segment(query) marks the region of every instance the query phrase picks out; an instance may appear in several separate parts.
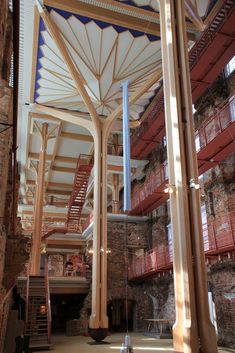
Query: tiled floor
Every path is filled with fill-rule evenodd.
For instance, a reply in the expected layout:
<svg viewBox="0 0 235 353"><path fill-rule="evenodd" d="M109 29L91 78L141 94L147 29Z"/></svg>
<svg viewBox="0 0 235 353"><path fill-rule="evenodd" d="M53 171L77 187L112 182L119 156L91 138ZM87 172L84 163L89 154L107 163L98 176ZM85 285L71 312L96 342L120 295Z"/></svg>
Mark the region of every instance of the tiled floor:
<svg viewBox="0 0 235 353"><path fill-rule="evenodd" d="M104 340L110 344L94 345L87 344L92 341L89 337L77 336L67 337L69 336L53 336L52 339L53 346L51 349L51 353L104 353L108 352L119 353L120 351L121 345L124 341L125 334L113 334L109 336ZM130 336L132 344L134 348L134 353L149 353L153 352L158 353L172 353L173 351L172 340L168 339L161 339L161 340L145 336L141 334L131 333ZM219 353L235 353L235 351L230 349L225 348L223 349L219 349Z"/></svg>

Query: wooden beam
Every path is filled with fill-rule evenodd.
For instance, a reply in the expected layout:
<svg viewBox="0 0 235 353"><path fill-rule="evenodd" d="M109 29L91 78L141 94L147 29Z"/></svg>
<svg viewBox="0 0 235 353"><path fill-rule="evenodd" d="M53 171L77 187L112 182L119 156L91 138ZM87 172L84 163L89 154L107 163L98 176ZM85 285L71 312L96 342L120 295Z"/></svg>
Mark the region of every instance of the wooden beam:
<svg viewBox="0 0 235 353"><path fill-rule="evenodd" d="M77 247L85 244L85 240L75 240L57 239L51 239L48 237L45 241L45 242L47 245L51 245L55 246L55 245L60 246L69 247L67 246ZM65 236L66 238L66 235Z"/></svg>
<svg viewBox="0 0 235 353"><path fill-rule="evenodd" d="M59 29L52 19L49 13L45 7L42 7L37 1L37 4L40 14L43 19L44 23L56 45L65 64L73 80L79 94L82 98L85 104L93 122L97 129L99 129L100 125L99 117L89 95L86 90L84 83L86 82L76 66L68 51L61 33Z"/></svg>
<svg viewBox="0 0 235 353"><path fill-rule="evenodd" d="M52 217L60 218L60 219L62 218L66 220L67 218L67 213L60 213L52 212L48 211L47 213L46 209L43 213L45 218L50 217L54 218ZM32 211L30 210L25 210L24 213L24 215L32 215L33 217L33 209Z"/></svg>
<svg viewBox="0 0 235 353"><path fill-rule="evenodd" d="M191 20L197 29L197 30L202 32L205 28L206 26L199 15L197 10L195 6L192 4L190 0L185 0L185 8L187 17Z"/></svg>
<svg viewBox="0 0 235 353"><path fill-rule="evenodd" d="M93 137L89 135L80 134L69 132L61 132L61 137L75 140L83 141L88 142L92 142L93 144Z"/></svg>
<svg viewBox="0 0 235 353"><path fill-rule="evenodd" d="M159 14L154 12L153 13L136 7L131 7L131 11L133 15L130 14L130 6L124 4L120 4L115 1L104 0L106 1L102 4L111 5L118 10L127 10L130 15L123 13L118 13L117 11L113 11L107 8L95 6L94 5L74 0L65 1L61 0L44 0L44 4L53 7L64 10L69 12L78 14L93 19L106 22L115 25L122 26L128 29L131 29L157 36L160 36L160 27L159 23L153 23L159 21ZM143 15L144 14L149 18L144 20ZM152 21L148 20L152 17ZM137 17L142 16L142 19Z"/></svg>
<svg viewBox="0 0 235 353"><path fill-rule="evenodd" d="M52 7L64 10L68 12L78 14L90 18L97 20L106 22L110 24L121 26L125 27L125 28L139 31L145 34L149 34L157 36L160 36L160 23L159 25L160 18L159 13L152 11L151 12L142 8L132 6L119 2L111 0L100 0L99 2L102 6L98 6L82 2L75 0L44 0L44 4ZM187 23L188 30L195 30L194 24L190 23ZM189 39L195 40L195 35L192 33L188 33L191 38ZM107 7L110 5L110 8Z"/></svg>
<svg viewBox="0 0 235 353"><path fill-rule="evenodd" d="M78 115L77 112L60 110L60 109L51 108L40 104L32 104L32 109L34 114L35 113L46 114L56 118L56 119L84 127L86 129L93 135L94 133L94 128L91 120L89 120Z"/></svg>
<svg viewBox="0 0 235 353"><path fill-rule="evenodd" d="M55 156L55 160L56 162L69 163L69 164L71 163L76 164L77 162L77 158L64 156ZM29 159L35 160L39 160L39 153L31 152L29 152L29 156L28 154ZM52 155L47 154L46 158L48 161L52 161Z"/></svg>
<svg viewBox="0 0 235 353"><path fill-rule="evenodd" d="M53 151L52 158L51 162L47 171L47 178L45 186L46 190L49 184L52 172L53 165L55 161L55 159L59 144L60 140L60 136L63 122L60 121L59 123L59 127L57 133L57 135L55 141L53 145Z"/></svg>
<svg viewBox="0 0 235 353"><path fill-rule="evenodd" d="M76 168L75 170L75 168L63 167L57 166L53 166L52 169L52 171L67 173L75 173Z"/></svg>
<svg viewBox="0 0 235 353"><path fill-rule="evenodd" d="M148 80L135 92L130 96L129 101L129 107L133 104L146 92L162 77L162 70L159 69L158 71L154 72ZM104 122L104 126L107 131L110 131L111 128L117 118L122 114L123 108L122 104L120 104L109 116Z"/></svg>
<svg viewBox="0 0 235 353"><path fill-rule="evenodd" d="M70 196L72 191L71 189L71 191L65 190L49 189L47 189L46 192L47 195L63 195Z"/></svg>
<svg viewBox="0 0 235 353"><path fill-rule="evenodd" d="M213 8L208 15L205 20L204 23L208 26L212 21L220 9L224 2L224 0L217 0L214 6L213 7Z"/></svg>
<svg viewBox="0 0 235 353"><path fill-rule="evenodd" d="M50 182L49 181L48 187L56 187L67 188L71 189L73 186L73 184L64 183ZM35 185L35 181L33 180L28 180L30 179L26 180L26 185L30 185L34 186Z"/></svg>
<svg viewBox="0 0 235 353"><path fill-rule="evenodd" d="M53 171L67 173L75 173L76 169L75 168L71 168L63 167L53 166L52 169ZM109 172L122 172L123 170L123 166L115 165L111 165L110 163L107 167ZM135 172L136 170L135 168L131 168L132 172Z"/></svg>
<svg viewBox="0 0 235 353"><path fill-rule="evenodd" d="M35 83L36 76L37 58L38 45L39 35L39 30L40 16L38 10L36 6L34 6L34 26L33 43L32 62L32 73L30 85L30 102L34 101L34 97Z"/></svg>

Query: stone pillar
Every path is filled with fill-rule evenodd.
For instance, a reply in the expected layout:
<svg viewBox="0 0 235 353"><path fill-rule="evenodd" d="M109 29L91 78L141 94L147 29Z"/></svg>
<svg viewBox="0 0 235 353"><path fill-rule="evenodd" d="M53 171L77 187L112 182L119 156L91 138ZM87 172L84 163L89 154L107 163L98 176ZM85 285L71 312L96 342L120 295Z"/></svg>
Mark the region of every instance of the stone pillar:
<svg viewBox="0 0 235 353"><path fill-rule="evenodd" d="M216 337L214 328L210 321L207 293L206 278L200 214L200 190L196 190L192 185L198 182L192 111L192 104L187 49L187 42L185 24L185 10L183 1L171 0L160 0L159 4L160 10L162 51L164 86L166 128L169 176L169 182L174 192L170 194L171 213L174 255L173 259L174 267L174 280L176 311L176 321L173 328L174 352L195 353L202 351L208 353L217 353Z"/></svg>
<svg viewBox="0 0 235 353"><path fill-rule="evenodd" d="M46 158L47 142L48 136L47 138L48 124L43 122L40 136L41 134L41 148L39 157L38 174L36 189L35 201L34 210L34 221L32 241L31 258L31 269L30 271L31 275L39 275L40 271L40 259L41 253L40 255L41 238L42 224L43 210L44 190L45 170Z"/></svg>

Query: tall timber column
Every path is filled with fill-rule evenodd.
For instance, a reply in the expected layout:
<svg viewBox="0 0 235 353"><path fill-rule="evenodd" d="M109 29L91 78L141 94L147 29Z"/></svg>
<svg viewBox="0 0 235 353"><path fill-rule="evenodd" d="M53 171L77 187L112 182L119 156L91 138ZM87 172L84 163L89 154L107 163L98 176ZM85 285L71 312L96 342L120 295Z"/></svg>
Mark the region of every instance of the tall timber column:
<svg viewBox="0 0 235 353"><path fill-rule="evenodd" d="M119 212L119 175L117 174L113 174L113 184L112 199L113 203L112 208L112 213L114 214L118 214Z"/></svg>
<svg viewBox="0 0 235 353"><path fill-rule="evenodd" d="M102 129L102 124L96 124L94 136L94 207L93 212L94 216L93 235L93 257L92 280L92 297L91 314L89 324L91 337L96 341L102 341L107 336L108 330L107 303L107 236L107 157L107 140L104 136Z"/></svg>
<svg viewBox="0 0 235 353"><path fill-rule="evenodd" d="M94 340L99 341L103 340L106 336L108 332L107 301L107 149L108 137L116 120L122 115L122 105L119 105L105 120L101 119L96 110L85 86L85 80L72 57L65 42L65 38L45 6L40 1L36 1L36 5L45 25L59 52L61 58L64 62L73 81L78 93L82 98L87 109L90 115L90 119L79 117L76 112L67 112L37 104L34 105L34 112L39 112L51 115L58 119L79 125L89 130L94 139L94 214L93 237L93 250L92 289L92 303L91 314L89 323L91 336ZM159 80L161 76L161 70L157 68L155 73L145 81L140 88L129 97L129 104L133 104Z"/></svg>
<svg viewBox="0 0 235 353"><path fill-rule="evenodd" d="M113 202L112 209L112 213L114 214L118 214L119 212L119 175L117 174L113 174L112 176L113 182L112 201ZM119 146L118 141L118 134L114 134L113 137L113 153L114 155L118 155Z"/></svg>
<svg viewBox="0 0 235 353"><path fill-rule="evenodd" d="M35 201L34 212L34 223L32 240L31 259L31 275L39 275L40 269L40 256L41 236L42 226L43 208L44 192L45 170L46 159L47 141L48 123L43 123L40 131L41 141L41 148L39 157L38 174L36 189Z"/></svg>
<svg viewBox="0 0 235 353"><path fill-rule="evenodd" d="M185 10L183 1L173 0L159 0L160 12L164 89L167 145L169 174L169 186L174 192L170 194L171 215L174 255L173 261L174 265L174 281L176 312L176 321L173 328L174 352L187 353L217 353L217 348L215 330L210 321L207 293L206 277L200 211L200 190L196 187L198 183L197 164L195 147L191 92L187 48L187 42L185 24Z"/></svg>

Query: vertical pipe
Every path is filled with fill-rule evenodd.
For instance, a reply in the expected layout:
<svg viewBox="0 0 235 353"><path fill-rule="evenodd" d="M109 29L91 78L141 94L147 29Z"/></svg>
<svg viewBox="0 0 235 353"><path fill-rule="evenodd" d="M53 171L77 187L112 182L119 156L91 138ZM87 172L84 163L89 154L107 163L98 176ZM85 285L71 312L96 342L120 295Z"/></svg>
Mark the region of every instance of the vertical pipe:
<svg viewBox="0 0 235 353"><path fill-rule="evenodd" d="M123 165L124 176L123 174L124 180L124 211L127 211L131 210L131 178L130 157L130 143L129 122L129 118L128 85L128 81L126 81L122 84L123 92L123 159L124 167Z"/></svg>

